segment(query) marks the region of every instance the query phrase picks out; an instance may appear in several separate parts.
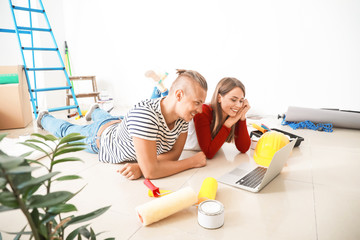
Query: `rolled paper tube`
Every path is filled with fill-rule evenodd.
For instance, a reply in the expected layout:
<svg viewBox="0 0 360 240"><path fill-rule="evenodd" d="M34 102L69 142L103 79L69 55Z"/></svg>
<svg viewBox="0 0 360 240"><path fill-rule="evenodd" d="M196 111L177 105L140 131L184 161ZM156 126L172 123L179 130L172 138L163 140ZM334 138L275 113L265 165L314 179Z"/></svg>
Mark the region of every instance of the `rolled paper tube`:
<svg viewBox="0 0 360 240"><path fill-rule="evenodd" d="M217 180L211 177L207 177L203 182L200 190L198 196L198 204L199 204L203 201L208 200L210 199L215 200L218 185Z"/></svg>
<svg viewBox="0 0 360 240"><path fill-rule="evenodd" d="M186 187L170 194L153 200L137 207L136 206L136 211L139 218L143 225L146 226L163 219L173 214L191 206L197 202L197 197L195 191L190 187Z"/></svg>
<svg viewBox="0 0 360 240"><path fill-rule="evenodd" d="M301 122L307 120L316 123L332 123L334 127L345 128L360 129L360 113L334 110L318 109L307 108L290 106L287 111L285 120L291 122Z"/></svg>

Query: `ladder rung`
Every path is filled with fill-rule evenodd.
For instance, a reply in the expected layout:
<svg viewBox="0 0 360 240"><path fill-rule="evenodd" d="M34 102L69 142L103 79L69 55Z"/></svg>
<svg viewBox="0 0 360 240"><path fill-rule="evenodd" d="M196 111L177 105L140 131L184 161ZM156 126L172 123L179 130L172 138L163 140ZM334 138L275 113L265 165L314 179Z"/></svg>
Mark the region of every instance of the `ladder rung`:
<svg viewBox="0 0 360 240"><path fill-rule="evenodd" d="M33 31L40 31L49 32L52 30L48 28L34 28L26 27L18 26L18 29L22 30Z"/></svg>
<svg viewBox="0 0 360 240"><path fill-rule="evenodd" d="M26 68L26 70L31 71L44 71L59 70L65 70L65 68L63 67L55 68L56 67L52 68Z"/></svg>
<svg viewBox="0 0 360 240"><path fill-rule="evenodd" d="M13 29L0 29L0 32L11 33L15 33L17 32ZM23 31L19 30L19 33L24 34L29 34L32 32L28 31Z"/></svg>
<svg viewBox="0 0 360 240"><path fill-rule="evenodd" d="M62 87L57 87L47 88L43 88L31 89L32 92L40 92L49 91L60 90L64 90L71 89L71 86L66 86Z"/></svg>
<svg viewBox="0 0 360 240"><path fill-rule="evenodd" d="M31 50L46 51L56 51L59 49L57 48L43 48L29 47L22 47L23 50Z"/></svg>
<svg viewBox="0 0 360 240"><path fill-rule="evenodd" d="M32 12L44 13L46 11L44 10L37 9L27 8L16 6L13 5L13 7L12 5L13 9Z"/></svg>
<svg viewBox="0 0 360 240"><path fill-rule="evenodd" d="M50 112L65 110L77 108L77 106L75 105L69 105L71 106L65 106L63 107L51 108L47 110Z"/></svg>

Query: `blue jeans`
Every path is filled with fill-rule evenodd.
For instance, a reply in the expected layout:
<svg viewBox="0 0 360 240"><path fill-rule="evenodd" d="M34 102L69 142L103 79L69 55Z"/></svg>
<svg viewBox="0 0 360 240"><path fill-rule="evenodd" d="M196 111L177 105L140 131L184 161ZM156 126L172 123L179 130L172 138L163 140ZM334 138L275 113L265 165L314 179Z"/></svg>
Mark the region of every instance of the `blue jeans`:
<svg viewBox="0 0 360 240"><path fill-rule="evenodd" d="M79 125L73 124L61 119L58 119L49 114L44 115L41 120L41 124L44 129L50 132L57 137L63 137L71 133L79 133L87 138L78 141L85 143L86 147L85 151L92 153L98 153L99 150L96 144L97 133L100 127L106 123L111 121L116 120L122 119L122 117L115 117L111 115L106 111L98 108L93 111L92 116L93 123L86 125Z"/></svg>

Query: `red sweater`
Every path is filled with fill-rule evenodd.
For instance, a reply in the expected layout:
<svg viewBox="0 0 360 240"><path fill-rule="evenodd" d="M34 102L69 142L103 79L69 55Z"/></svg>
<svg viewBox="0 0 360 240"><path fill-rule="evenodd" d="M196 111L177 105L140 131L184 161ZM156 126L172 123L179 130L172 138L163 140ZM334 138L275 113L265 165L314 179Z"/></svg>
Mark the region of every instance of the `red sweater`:
<svg viewBox="0 0 360 240"><path fill-rule="evenodd" d="M194 118L194 123L197 137L199 145L201 149L204 153L208 159L212 159L225 142L229 134L231 129L223 125L216 136L212 140L210 126L212 121L213 115L213 110L209 105L203 104L202 109L202 113L196 114ZM247 152L250 147L251 141L248 132L247 128L246 121L240 121L240 120L236 123L235 132L235 143L236 147L239 151L243 153Z"/></svg>

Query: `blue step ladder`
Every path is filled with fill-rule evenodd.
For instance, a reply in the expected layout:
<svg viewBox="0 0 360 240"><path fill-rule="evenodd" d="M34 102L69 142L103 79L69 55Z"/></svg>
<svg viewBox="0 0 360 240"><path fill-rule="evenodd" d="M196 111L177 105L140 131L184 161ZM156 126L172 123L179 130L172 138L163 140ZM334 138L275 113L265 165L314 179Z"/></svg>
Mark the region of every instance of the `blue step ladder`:
<svg viewBox="0 0 360 240"><path fill-rule="evenodd" d="M51 27L45 10L43 5L42 0L38 0L39 2L40 9L31 8L30 0L28 0L28 7L16 6L12 5L12 0L9 0L9 3L15 28L15 29L0 29L0 32L11 33L16 33L17 38L21 53L28 87L34 115L36 119L38 115L38 98L37 93L42 92L65 90L69 89L72 95L74 101L74 105L52 108L47 109L50 112L67 110L76 108L80 117L82 117L81 111L71 83L62 58L57 44ZM67 82L66 86L43 88L37 88L36 79L36 71L63 71ZM60 66L54 67L36 67L35 62L35 52L40 51L56 52L59 58ZM46 32L50 34L53 42L54 47L40 47L38 46L34 47L34 34L39 32ZM16 16L16 11L24 11L29 13L30 26L18 26ZM43 28L33 27L32 20L32 13L43 14L48 28ZM30 34L31 40L31 46L23 46L21 35ZM32 67L29 68L23 51L31 51L32 55ZM29 76L30 72L33 73L33 83L32 85Z"/></svg>

